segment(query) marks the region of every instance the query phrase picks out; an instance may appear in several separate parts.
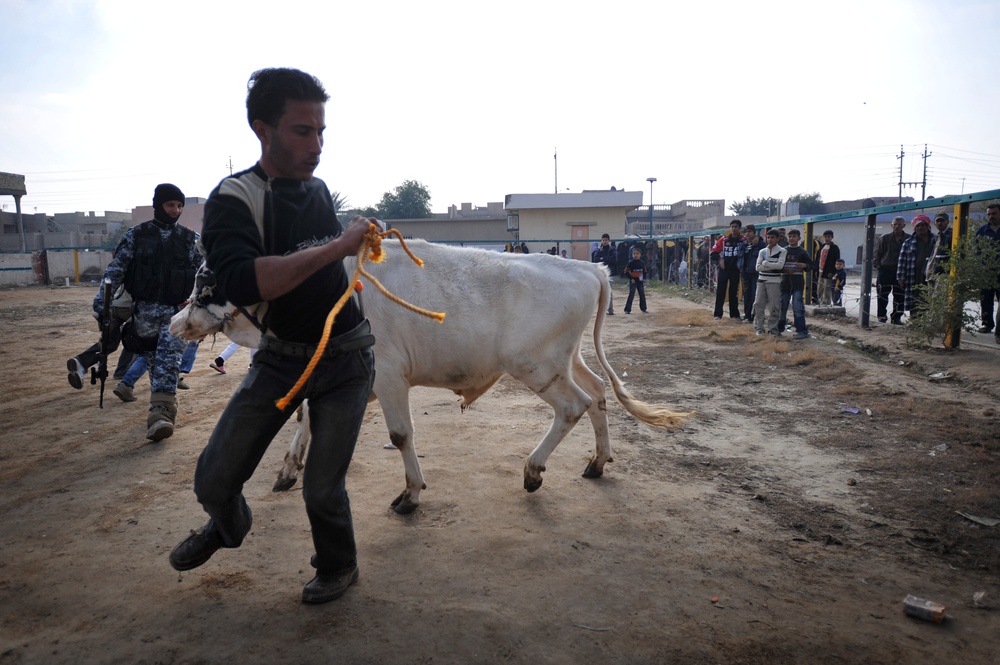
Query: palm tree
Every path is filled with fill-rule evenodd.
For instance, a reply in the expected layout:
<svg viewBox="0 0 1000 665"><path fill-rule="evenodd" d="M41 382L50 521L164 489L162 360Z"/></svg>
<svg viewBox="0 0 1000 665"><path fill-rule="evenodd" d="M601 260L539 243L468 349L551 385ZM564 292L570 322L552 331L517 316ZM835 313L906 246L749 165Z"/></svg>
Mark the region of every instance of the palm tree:
<svg viewBox="0 0 1000 665"><path fill-rule="evenodd" d="M331 192L335 213L339 215L343 210L347 209L348 203L348 198L338 191Z"/></svg>

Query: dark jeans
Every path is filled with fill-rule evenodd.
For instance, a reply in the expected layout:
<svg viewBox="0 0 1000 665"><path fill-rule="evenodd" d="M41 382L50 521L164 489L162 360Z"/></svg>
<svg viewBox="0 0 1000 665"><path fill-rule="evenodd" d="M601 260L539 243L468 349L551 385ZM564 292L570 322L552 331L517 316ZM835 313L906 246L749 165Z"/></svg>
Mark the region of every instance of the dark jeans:
<svg viewBox="0 0 1000 665"><path fill-rule="evenodd" d="M877 296L877 318L887 318L888 303L890 292L892 296L892 311L891 320L896 321L901 320L904 310L904 289L899 284L896 276L897 268L893 266L888 268L879 268L876 282Z"/></svg>
<svg viewBox="0 0 1000 665"><path fill-rule="evenodd" d="M740 319L739 308L738 294L740 283L740 271L735 266L731 268L719 269L718 276L717 293L714 314L715 317L722 317L724 304L728 289L728 297L730 317Z"/></svg>
<svg viewBox="0 0 1000 665"><path fill-rule="evenodd" d="M1000 295L1000 289L986 289L981 291L981 313L983 326L992 329L996 327L994 319L994 302Z"/></svg>
<svg viewBox="0 0 1000 665"><path fill-rule="evenodd" d="M744 316L749 320L753 321L753 310L756 294L756 289L760 273L754 272L742 272L741 275L743 292L744 308Z"/></svg>
<svg viewBox="0 0 1000 665"><path fill-rule="evenodd" d="M793 314L793 322L796 332L809 332L805 322L805 307L803 295L803 289L781 290L781 312L779 322L779 329L783 331L787 324L787 313L790 300L791 301Z"/></svg>
<svg viewBox="0 0 1000 665"><path fill-rule="evenodd" d="M283 412L274 405L296 382L309 362L309 358L289 358L264 349L257 352L250 370L226 407L197 464L194 487L197 498L211 518L209 529L217 532L226 547L238 547L249 532L252 518L241 490L258 465L271 441L302 401L307 398L312 439L307 455L303 480L303 494L316 554L312 561L319 573L334 574L353 569L357 559L350 505L345 480L374 380L373 353L371 347L320 360L305 386Z"/></svg>
<svg viewBox="0 0 1000 665"><path fill-rule="evenodd" d="M640 310L644 312L647 310L647 306L644 289L644 282L630 279L629 286L629 293L624 310L627 313L631 312L634 295L638 290L639 298L639 302Z"/></svg>

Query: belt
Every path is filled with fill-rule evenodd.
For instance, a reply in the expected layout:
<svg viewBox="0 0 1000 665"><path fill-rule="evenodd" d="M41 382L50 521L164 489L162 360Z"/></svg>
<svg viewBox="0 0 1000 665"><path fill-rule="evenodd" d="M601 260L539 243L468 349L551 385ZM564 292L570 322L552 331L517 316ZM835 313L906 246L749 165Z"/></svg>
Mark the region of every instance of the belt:
<svg viewBox="0 0 1000 665"><path fill-rule="evenodd" d="M370 333L370 322L365 320L350 331L328 341L323 356L328 357L338 356L375 345L375 336ZM259 349L270 351L278 355L293 358L311 358L316 352L318 345L283 341L274 337L263 335L259 344Z"/></svg>

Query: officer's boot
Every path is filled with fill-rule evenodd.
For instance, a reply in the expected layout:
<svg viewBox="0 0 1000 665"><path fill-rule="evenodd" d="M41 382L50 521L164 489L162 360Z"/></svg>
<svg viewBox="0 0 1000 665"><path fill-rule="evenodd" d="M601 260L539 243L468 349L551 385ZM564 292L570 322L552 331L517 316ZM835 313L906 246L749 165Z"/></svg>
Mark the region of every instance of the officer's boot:
<svg viewBox="0 0 1000 665"><path fill-rule="evenodd" d="M174 394L158 392L151 394L149 411L147 419L147 439L158 441L170 437L173 433L177 410L176 403L176 398Z"/></svg>

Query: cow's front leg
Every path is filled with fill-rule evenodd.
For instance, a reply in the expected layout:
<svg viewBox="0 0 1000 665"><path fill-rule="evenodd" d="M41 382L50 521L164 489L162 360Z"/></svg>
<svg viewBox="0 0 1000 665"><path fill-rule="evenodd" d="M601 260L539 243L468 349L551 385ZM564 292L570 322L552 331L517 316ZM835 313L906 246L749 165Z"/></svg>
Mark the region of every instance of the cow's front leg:
<svg viewBox="0 0 1000 665"><path fill-rule="evenodd" d="M305 467L303 462L307 450L310 436L309 418L308 413L307 400L297 408L297 416L298 424L290 447L284 458L283 467L279 470L277 478L271 491L277 492L286 491L292 488L296 484L298 473Z"/></svg>
<svg viewBox="0 0 1000 665"><path fill-rule="evenodd" d="M413 425L410 413L408 397L409 386L400 384L389 387L381 385L377 374L375 382L380 384L375 391L383 412L391 441L400 452L404 463L405 488L391 503L392 509L399 514L410 514L416 509L420 501L420 493L426 486L414 447Z"/></svg>

